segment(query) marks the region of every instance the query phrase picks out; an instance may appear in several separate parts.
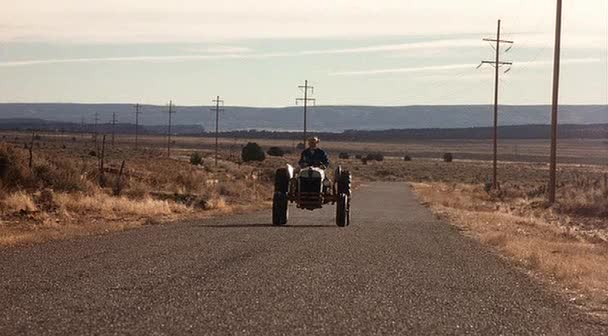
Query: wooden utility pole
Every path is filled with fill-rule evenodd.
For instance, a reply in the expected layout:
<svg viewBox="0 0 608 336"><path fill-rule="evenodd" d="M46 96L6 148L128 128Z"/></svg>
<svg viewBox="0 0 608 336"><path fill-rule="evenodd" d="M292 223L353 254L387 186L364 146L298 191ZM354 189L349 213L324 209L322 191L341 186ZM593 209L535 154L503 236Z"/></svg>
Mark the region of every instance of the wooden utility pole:
<svg viewBox="0 0 608 336"><path fill-rule="evenodd" d="M140 108L141 108L140 104L138 103L134 106L135 108L135 149L139 148L138 147L138 142L139 124L139 115L142 113Z"/></svg>
<svg viewBox="0 0 608 336"><path fill-rule="evenodd" d="M556 200L556 189L557 179L556 175L557 161L557 142L559 95L560 68L561 54L561 37L562 15L562 0L557 0L555 36L554 64L553 75L552 111L551 118L551 137L550 160L550 179L548 189L548 201L550 204L554 204Z"/></svg>
<svg viewBox="0 0 608 336"><path fill-rule="evenodd" d="M170 157L171 141L171 134L172 118L172 114L174 114L172 101L170 101L169 104L168 114L169 116L168 127L168 131L167 136L168 134L167 153L168 157Z"/></svg>
<svg viewBox="0 0 608 336"><path fill-rule="evenodd" d="M117 113L113 112L112 123L112 128L111 143L113 149L115 145L115 132L116 118L116 114Z"/></svg>
<svg viewBox="0 0 608 336"><path fill-rule="evenodd" d="M307 138L307 109L308 103L309 101L313 103L313 104L317 101L313 98L309 98L308 95L309 89L312 95L313 92L314 94L314 87L308 85L308 81L306 80L305 79L305 84L302 86L298 86L298 88L303 90L304 94L304 98L296 98L296 106L299 102L303 102L304 111L303 134L303 142L304 146L306 146Z"/></svg>
<svg viewBox="0 0 608 336"><path fill-rule="evenodd" d="M85 127L85 120L84 116L81 116L81 120L80 137L82 141L84 139Z"/></svg>
<svg viewBox="0 0 608 336"><path fill-rule="evenodd" d="M99 117L98 112L95 112L94 117L94 141L96 151L98 147L97 141L98 133L98 125Z"/></svg>
<svg viewBox="0 0 608 336"><path fill-rule="evenodd" d="M35 130L32 130L32 135L30 144L29 149L29 155L28 166L31 171L33 167L33 151L35 136Z"/></svg>
<svg viewBox="0 0 608 336"><path fill-rule="evenodd" d="M495 53L496 51L495 61L482 61L482 64L489 64L495 67L494 108L493 138L493 172L492 189L498 189L497 166L498 134L498 116L499 94L499 71L501 66L508 65L512 65L512 62L505 62L500 60L501 51L500 47L502 43L509 44L513 44L513 41L501 40L501 20L498 20L496 39L488 38L483 39L484 41L493 42L495 43Z"/></svg>
<svg viewBox="0 0 608 336"><path fill-rule="evenodd" d="M220 107L224 105L224 101L220 100L220 96L217 96L215 100L213 100L213 103L215 103L215 108L214 106L213 112L214 110L216 115L215 122L215 166L217 166L218 162L218 154L219 140L218 142L219 134L219 112L223 112L224 111Z"/></svg>

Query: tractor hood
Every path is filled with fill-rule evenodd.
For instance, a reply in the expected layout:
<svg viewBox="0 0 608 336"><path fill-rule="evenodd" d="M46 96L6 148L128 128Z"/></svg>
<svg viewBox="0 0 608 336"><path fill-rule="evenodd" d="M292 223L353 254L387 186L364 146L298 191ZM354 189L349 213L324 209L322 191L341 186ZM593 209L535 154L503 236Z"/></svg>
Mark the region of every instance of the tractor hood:
<svg viewBox="0 0 608 336"><path fill-rule="evenodd" d="M307 168L302 168L299 173L298 176L311 179L313 178L323 180L325 179L325 172L323 169L315 167L305 167Z"/></svg>

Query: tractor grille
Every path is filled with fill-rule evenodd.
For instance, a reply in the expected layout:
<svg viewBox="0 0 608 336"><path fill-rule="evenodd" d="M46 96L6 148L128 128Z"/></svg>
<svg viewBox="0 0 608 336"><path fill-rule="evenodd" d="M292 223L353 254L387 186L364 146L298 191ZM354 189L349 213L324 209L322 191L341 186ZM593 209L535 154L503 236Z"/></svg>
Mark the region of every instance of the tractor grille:
<svg viewBox="0 0 608 336"><path fill-rule="evenodd" d="M321 187L321 183L320 179L300 178L299 201L300 207L310 209L319 208L322 206Z"/></svg>
<svg viewBox="0 0 608 336"><path fill-rule="evenodd" d="M302 193L320 193L321 189L321 181L320 179L312 178L313 179L305 178L300 178L300 187L299 191Z"/></svg>

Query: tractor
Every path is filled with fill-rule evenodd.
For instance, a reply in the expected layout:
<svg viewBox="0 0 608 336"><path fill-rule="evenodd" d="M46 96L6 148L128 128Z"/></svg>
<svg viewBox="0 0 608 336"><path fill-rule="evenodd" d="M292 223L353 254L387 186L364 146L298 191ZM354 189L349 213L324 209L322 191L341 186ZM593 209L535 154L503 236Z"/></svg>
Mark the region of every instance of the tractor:
<svg viewBox="0 0 608 336"><path fill-rule="evenodd" d="M277 169L275 176L275 183L273 200L272 219L273 225L277 226L286 225L288 221L289 208L288 203L296 203L297 208L311 210L319 209L328 204L336 204L336 225L340 227L349 226L351 217L350 211L351 193L351 175L349 171L344 170L340 167L336 168L333 181L326 176L326 168L322 165L318 165L306 167L301 169L296 173L290 164L285 168Z"/></svg>

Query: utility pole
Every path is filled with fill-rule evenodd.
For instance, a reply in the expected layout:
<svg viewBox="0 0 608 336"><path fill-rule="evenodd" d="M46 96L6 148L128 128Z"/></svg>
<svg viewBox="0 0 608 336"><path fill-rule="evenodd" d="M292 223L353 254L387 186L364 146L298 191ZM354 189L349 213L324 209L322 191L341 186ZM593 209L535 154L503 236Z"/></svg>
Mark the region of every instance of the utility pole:
<svg viewBox="0 0 608 336"><path fill-rule="evenodd" d="M85 126L85 120L84 116L81 116L81 120L80 135L81 140L85 139L84 138Z"/></svg>
<svg viewBox="0 0 608 336"><path fill-rule="evenodd" d="M134 106L135 108L135 149L139 148L138 147L138 141L139 123L139 115L142 113L140 107L141 109L141 105L138 103Z"/></svg>
<svg viewBox="0 0 608 336"><path fill-rule="evenodd" d="M169 104L168 114L169 114L168 131L167 136L168 134L167 152L169 158L170 157L171 141L171 132L172 118L172 114L174 114L172 101L170 101Z"/></svg>
<svg viewBox="0 0 608 336"><path fill-rule="evenodd" d="M496 38L484 38L483 41L494 42L496 55L495 61L484 61L479 65L488 64L494 66L495 70L494 106L494 116L493 139L493 172L492 189L498 189L497 168L497 156L498 122L499 89L499 73L500 67L506 65L511 66L513 62L505 62L500 60L501 51L500 47L502 43L509 44L513 44L513 41L501 40L501 20L498 20L497 30L497 34Z"/></svg>
<svg viewBox="0 0 608 336"><path fill-rule="evenodd" d="M223 109L220 109L220 103L223 108L224 104L224 100L220 100L220 96L217 96L215 100L211 101L216 104L213 110L213 112L214 110L216 115L215 122L215 166L217 166L218 162L218 147L219 127L219 112L223 112Z"/></svg>
<svg viewBox="0 0 608 336"><path fill-rule="evenodd" d="M555 37L554 63L553 76L552 110L551 125L551 138L550 161L550 179L548 189L548 200L550 204L554 204L556 200L556 189L557 179L556 175L557 161L557 143L559 94L560 69L561 55L561 37L562 15L562 0L557 0L556 18Z"/></svg>
<svg viewBox="0 0 608 336"><path fill-rule="evenodd" d="M112 134L111 143L113 149L115 145L115 132L116 118L116 114L117 113L113 112L112 123Z"/></svg>
<svg viewBox="0 0 608 336"><path fill-rule="evenodd" d="M98 112L95 112L94 117L94 142L96 150L98 146L97 142L98 132L98 125L99 117Z"/></svg>
<svg viewBox="0 0 608 336"><path fill-rule="evenodd" d="M312 95L313 92L314 94L314 87L308 85L308 81L306 79L305 82L304 86L298 86L299 89L303 89L304 94L304 98L296 98L296 106L299 102L303 102L304 106L304 113L303 136L303 143L306 147L307 137L307 109L308 103L309 101L315 103L316 101L315 99L311 98L308 97L308 93L310 89Z"/></svg>

